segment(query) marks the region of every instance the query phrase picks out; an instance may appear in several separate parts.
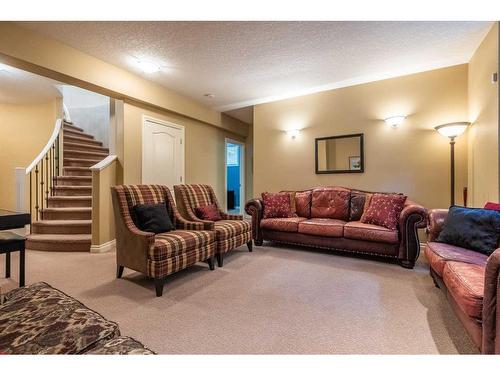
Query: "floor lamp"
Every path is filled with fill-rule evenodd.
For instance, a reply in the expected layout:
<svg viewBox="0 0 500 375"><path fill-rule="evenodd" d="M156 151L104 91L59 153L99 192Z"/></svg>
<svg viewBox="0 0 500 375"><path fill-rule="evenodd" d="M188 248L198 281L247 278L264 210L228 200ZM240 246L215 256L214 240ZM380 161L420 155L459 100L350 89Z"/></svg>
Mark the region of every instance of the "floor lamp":
<svg viewBox="0 0 500 375"><path fill-rule="evenodd" d="M449 123L437 126L435 128L440 134L450 139L450 155L451 179L450 204L453 205L455 204L455 169L454 152L455 138L459 136L464 133L467 128L470 124L469 122L456 122L454 123Z"/></svg>

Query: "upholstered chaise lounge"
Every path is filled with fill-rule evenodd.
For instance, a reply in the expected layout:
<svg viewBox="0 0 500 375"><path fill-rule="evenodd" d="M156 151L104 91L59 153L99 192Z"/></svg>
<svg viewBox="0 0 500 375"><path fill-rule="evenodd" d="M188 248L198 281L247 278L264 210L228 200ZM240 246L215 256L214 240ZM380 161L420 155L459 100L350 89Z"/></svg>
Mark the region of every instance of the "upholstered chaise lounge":
<svg viewBox="0 0 500 375"><path fill-rule="evenodd" d="M116 237L117 278L121 278L124 267L132 269L155 279L156 296L162 296L165 277L201 261L207 261L212 271L214 267L215 245L215 232L204 230L203 223L185 220L179 213L169 190L166 186L158 185L122 185L112 188ZM156 204L164 202L175 230L158 234L142 231L135 225L131 215L132 207L138 204Z"/></svg>
<svg viewBox="0 0 500 375"><path fill-rule="evenodd" d="M500 249L496 249L490 256L465 248L435 241L444 227L445 220L448 215L448 209L434 209L429 212L428 241L425 250L425 254L430 266L430 273L436 285L444 292L456 314L475 344L483 354L500 354Z"/></svg>
<svg viewBox="0 0 500 375"><path fill-rule="evenodd" d="M252 216L254 242L258 246L262 245L264 240L275 242L342 251L359 254L378 256L396 260L400 265L406 268L413 268L419 255L420 245L417 232L418 228L425 228L427 213L425 208L407 199L397 220L397 228L391 229L378 225L362 223L359 218L363 209L363 204L358 208L356 201L358 197L362 197L363 202L370 200L364 196L372 196L376 194L342 187L321 187L302 191L293 192L287 191L295 200L296 212L292 217L276 218L263 218L264 207L262 198L251 199L246 205L246 212ZM330 199L331 191L340 191L339 199ZM302 196L309 194L308 202L304 201ZM354 211L358 211L356 219L352 218ZM339 217L339 211L344 213Z"/></svg>
<svg viewBox="0 0 500 375"><path fill-rule="evenodd" d="M214 230L216 235L216 246L217 260L219 267L223 267L223 258L225 253L242 245L247 244L249 251L252 252L252 230L251 223L243 219L243 215L233 215L223 212L211 186L199 184L194 184L190 185L176 185L174 188L176 199L179 210L185 219L202 224L205 230ZM198 218L195 213L195 208L203 207L209 205L215 205L222 219L214 222Z"/></svg>

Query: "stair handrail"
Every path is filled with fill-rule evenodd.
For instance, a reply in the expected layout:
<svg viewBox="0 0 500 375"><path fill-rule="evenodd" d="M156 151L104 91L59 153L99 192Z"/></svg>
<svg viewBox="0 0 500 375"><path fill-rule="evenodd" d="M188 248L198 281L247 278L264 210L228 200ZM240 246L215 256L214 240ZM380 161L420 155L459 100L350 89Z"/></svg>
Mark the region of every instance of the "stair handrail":
<svg viewBox="0 0 500 375"><path fill-rule="evenodd" d="M47 143L40 153L26 169L26 175L28 175L39 162L45 157L48 152L52 147L56 141L59 135L62 128L63 120L61 119L57 119L55 123L55 125L52 134Z"/></svg>
<svg viewBox="0 0 500 375"><path fill-rule="evenodd" d="M57 178L60 174L61 152L62 133L64 122L63 118L58 118L55 122L54 128L48 141L40 152L30 164L27 168L15 167L16 210L20 212L29 211L32 219L37 221L43 212L44 208L48 207L49 198L55 195L55 191L57 182ZM29 210L26 209L26 196L29 190Z"/></svg>

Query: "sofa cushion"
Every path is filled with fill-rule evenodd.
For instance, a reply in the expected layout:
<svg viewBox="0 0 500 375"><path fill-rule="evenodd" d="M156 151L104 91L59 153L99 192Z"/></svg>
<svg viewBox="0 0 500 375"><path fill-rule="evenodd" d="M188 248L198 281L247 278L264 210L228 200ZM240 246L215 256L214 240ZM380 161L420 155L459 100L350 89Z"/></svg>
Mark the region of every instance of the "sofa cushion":
<svg viewBox="0 0 500 375"><path fill-rule="evenodd" d="M83 354L87 355L146 355L155 354L154 352L147 348L140 342L130 337L121 336L110 340L100 342L94 347L88 351Z"/></svg>
<svg viewBox="0 0 500 375"><path fill-rule="evenodd" d="M45 283L37 283L26 287L20 288L10 293L9 298L0 308L0 347L6 354L79 354L92 347L102 340L111 339L120 335L117 324L106 319L96 312L89 309L80 302Z"/></svg>
<svg viewBox="0 0 500 375"><path fill-rule="evenodd" d="M462 247L489 255L497 248L500 235L500 212L493 210L477 208L471 208L456 206L451 206L443 225L443 228L436 241Z"/></svg>
<svg viewBox="0 0 500 375"><path fill-rule="evenodd" d="M396 230L398 225L399 217L404 207L405 202L407 198L405 195L397 194L385 194L375 193L372 197L367 210L363 214L360 221L367 224L372 224L382 226L392 230Z"/></svg>
<svg viewBox="0 0 500 375"><path fill-rule="evenodd" d="M226 240L243 234L251 231L251 222L244 220L221 220L214 223L214 229L216 233L216 241Z"/></svg>
<svg viewBox="0 0 500 375"><path fill-rule="evenodd" d="M295 197L295 201L296 215L300 217L309 218L311 217L311 207L312 191L307 191L303 192L296 192Z"/></svg>
<svg viewBox="0 0 500 375"><path fill-rule="evenodd" d="M478 265L451 261L446 263L443 272L443 280L447 288L449 293L464 313L473 318L481 320L482 318L483 299L484 291L485 267Z"/></svg>
<svg viewBox="0 0 500 375"><path fill-rule="evenodd" d="M260 225L262 229L284 232L297 232L299 223L308 219L301 217L292 217L288 218L276 218L262 219Z"/></svg>
<svg viewBox="0 0 500 375"><path fill-rule="evenodd" d="M312 193L311 212L311 218L327 218L343 220L348 220L349 214L350 191L346 189L336 188L323 188L319 189L314 189Z"/></svg>
<svg viewBox="0 0 500 375"><path fill-rule="evenodd" d="M344 237L352 239L362 240L387 243L391 244L395 244L399 243L399 238L397 230L390 230L390 229L372 224L368 224L357 221L349 222L344 225Z"/></svg>
<svg viewBox="0 0 500 375"><path fill-rule="evenodd" d="M364 193L355 192L351 192L350 202L349 221L359 221L364 211L364 207L366 199L366 194Z"/></svg>
<svg viewBox="0 0 500 375"><path fill-rule="evenodd" d="M456 246L443 243L433 242L428 242L424 251L431 268L440 276L442 277L445 264L450 261L456 261L466 263L479 265L485 267L488 258L486 255L470 250Z"/></svg>
<svg viewBox="0 0 500 375"><path fill-rule="evenodd" d="M298 228L298 232L301 233L320 236L333 237L342 237L345 221L336 219L318 218L311 218L313 219L306 220L299 223Z"/></svg>
<svg viewBox="0 0 500 375"><path fill-rule="evenodd" d="M262 201L264 210L263 213L263 218L284 218L292 216L290 200L290 194L286 192L276 193L263 192L262 195Z"/></svg>
<svg viewBox="0 0 500 375"><path fill-rule="evenodd" d="M149 259L153 261L162 261L175 256L195 250L197 248L203 247L215 241L215 232L211 231L196 231L176 230L170 232L162 233L155 236L154 246L149 249Z"/></svg>

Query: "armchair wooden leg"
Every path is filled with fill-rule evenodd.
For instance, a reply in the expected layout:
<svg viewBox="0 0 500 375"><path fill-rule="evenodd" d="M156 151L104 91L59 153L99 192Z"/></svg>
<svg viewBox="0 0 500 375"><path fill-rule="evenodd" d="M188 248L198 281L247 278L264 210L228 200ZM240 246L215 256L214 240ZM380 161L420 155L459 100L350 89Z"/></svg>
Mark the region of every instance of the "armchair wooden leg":
<svg viewBox="0 0 500 375"><path fill-rule="evenodd" d="M251 239L248 243L247 241L247 245L249 252L252 252L253 250L253 242Z"/></svg>
<svg viewBox="0 0 500 375"><path fill-rule="evenodd" d="M208 266L209 265L210 270L214 270L215 269L214 256L213 256L207 259Z"/></svg>
<svg viewBox="0 0 500 375"><path fill-rule="evenodd" d="M123 274L124 268L124 266L117 265L117 278L121 278Z"/></svg>
<svg viewBox="0 0 500 375"><path fill-rule="evenodd" d="M161 297L163 293L164 283L164 279L162 278L155 278L154 281L156 291L156 295L157 297Z"/></svg>
<svg viewBox="0 0 500 375"><path fill-rule="evenodd" d="M218 267L223 267L223 254L221 253L219 253L216 255L217 259Z"/></svg>
<svg viewBox="0 0 500 375"><path fill-rule="evenodd" d="M5 254L6 256L5 276L6 278L10 278L11 274L11 258L10 251L7 250Z"/></svg>

